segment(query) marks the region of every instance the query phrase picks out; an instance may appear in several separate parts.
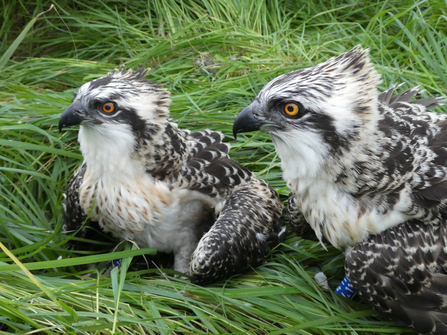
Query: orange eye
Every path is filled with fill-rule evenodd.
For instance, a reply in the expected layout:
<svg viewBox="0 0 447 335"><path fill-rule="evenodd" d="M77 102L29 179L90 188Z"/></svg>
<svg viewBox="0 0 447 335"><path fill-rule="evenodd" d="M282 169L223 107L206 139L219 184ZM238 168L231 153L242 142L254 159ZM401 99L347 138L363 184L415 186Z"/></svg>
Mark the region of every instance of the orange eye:
<svg viewBox="0 0 447 335"><path fill-rule="evenodd" d="M296 104L290 103L289 103L285 105L284 110L287 115L292 116L296 116L299 112L299 108Z"/></svg>
<svg viewBox="0 0 447 335"><path fill-rule="evenodd" d="M103 112L108 113L112 113L115 109L115 107L113 103L112 102L108 102L104 104L103 104L102 108Z"/></svg>

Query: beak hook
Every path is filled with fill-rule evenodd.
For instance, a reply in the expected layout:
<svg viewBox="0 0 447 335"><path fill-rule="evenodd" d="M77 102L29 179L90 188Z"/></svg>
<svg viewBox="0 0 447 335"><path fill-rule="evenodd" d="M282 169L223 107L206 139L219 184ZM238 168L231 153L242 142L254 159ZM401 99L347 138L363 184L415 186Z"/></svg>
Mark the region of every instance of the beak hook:
<svg viewBox="0 0 447 335"><path fill-rule="evenodd" d="M235 139L237 139L237 134L239 133L250 132L260 130L262 124L253 114L251 106L249 106L242 110L236 118L233 125L233 134Z"/></svg>

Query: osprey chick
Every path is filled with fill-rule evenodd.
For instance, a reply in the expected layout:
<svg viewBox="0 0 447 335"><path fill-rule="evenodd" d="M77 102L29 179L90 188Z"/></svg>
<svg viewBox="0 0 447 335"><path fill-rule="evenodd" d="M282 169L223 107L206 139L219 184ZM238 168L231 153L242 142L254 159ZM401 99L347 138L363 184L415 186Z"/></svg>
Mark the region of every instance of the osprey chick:
<svg viewBox="0 0 447 335"><path fill-rule="evenodd" d="M320 242L324 236L334 247L347 249L345 266L348 278L365 301L375 308L427 334L447 334L447 242L445 233L447 212L447 115L425 112L443 103L444 98L433 98L410 101L419 91L415 88L395 95L395 87L379 94L377 87L381 78L372 65L367 51L357 47L348 52L311 68L290 72L275 78L262 89L251 105L241 112L234 123L234 134L261 129L269 132L281 161L284 179L291 190L288 207L290 223L301 234L308 234L311 227Z"/></svg>
<svg viewBox="0 0 447 335"><path fill-rule="evenodd" d="M193 282L204 284L242 272L259 263L272 247L279 243L279 236L283 231L280 221L283 207L276 192L265 182L257 179L253 174L228 156L229 146L222 142L222 133L208 130L193 133L178 128L176 124L168 120L170 99L167 91L144 79L147 71L142 70L126 72L124 67L105 76L85 84L79 89L73 102L63 113L59 122L59 129L69 126L80 125L78 140L84 161L69 184L65 209L66 230L81 227L90 212L90 220L97 221L104 230L118 237L135 241L141 247L152 247L162 252L174 252L174 270L190 274Z"/></svg>

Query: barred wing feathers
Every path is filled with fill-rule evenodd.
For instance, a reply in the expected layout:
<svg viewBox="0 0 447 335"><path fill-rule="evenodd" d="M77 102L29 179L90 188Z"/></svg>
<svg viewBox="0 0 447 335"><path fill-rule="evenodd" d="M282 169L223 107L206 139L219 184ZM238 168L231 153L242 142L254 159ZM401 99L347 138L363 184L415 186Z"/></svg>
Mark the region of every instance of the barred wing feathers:
<svg viewBox="0 0 447 335"><path fill-rule="evenodd" d="M281 219L283 207L278 195L266 182L257 179L250 171L228 156L229 146L222 142L223 136L220 132L206 131L191 134L194 145L186 165L182 172L183 180L187 180L189 189L198 191L220 200L221 210L217 209L218 218L207 233L202 237L192 256L190 268L191 281L200 284L204 284L210 281L229 277L234 274L244 272L259 264L268 252L283 239L285 230Z"/></svg>
<svg viewBox="0 0 447 335"><path fill-rule="evenodd" d="M86 222L87 218L87 214L83 210L80 205L79 192L79 188L82 182L87 167L85 161L78 169L73 178L69 182L67 189L66 194L64 194L65 199L65 203L63 203L64 215L64 222L63 231L67 233L73 233L80 229L83 224L88 226L90 222ZM82 228L80 232L81 236L84 236L86 233L86 229Z"/></svg>
<svg viewBox="0 0 447 335"><path fill-rule="evenodd" d="M345 265L346 273L355 289L363 300L380 312L415 328L421 333L438 335L447 334L447 239L446 222L436 226L412 220L373 236L353 247L347 254Z"/></svg>
<svg viewBox="0 0 447 335"><path fill-rule="evenodd" d="M281 219L283 207L276 194L266 182L253 179L249 182L235 188L225 201L223 208L217 220L200 241L192 257L190 269L192 281L199 284L204 284L211 278L227 278L233 274L244 272L259 264L270 250L283 240L285 231Z"/></svg>
<svg viewBox="0 0 447 335"><path fill-rule="evenodd" d="M307 222L298 207L296 197L293 192L290 192L286 209L289 225L291 229L296 235L308 240L319 241L315 233L315 232Z"/></svg>
<svg viewBox="0 0 447 335"><path fill-rule="evenodd" d="M183 182L182 186L185 186L190 189L199 191L213 197L221 197L227 195L231 190L234 187L250 180L253 176L250 171L237 162L229 158L228 154L229 150L229 145L222 142L223 137L223 133L207 130L190 134L189 139L192 144L192 147L187 161L181 171Z"/></svg>

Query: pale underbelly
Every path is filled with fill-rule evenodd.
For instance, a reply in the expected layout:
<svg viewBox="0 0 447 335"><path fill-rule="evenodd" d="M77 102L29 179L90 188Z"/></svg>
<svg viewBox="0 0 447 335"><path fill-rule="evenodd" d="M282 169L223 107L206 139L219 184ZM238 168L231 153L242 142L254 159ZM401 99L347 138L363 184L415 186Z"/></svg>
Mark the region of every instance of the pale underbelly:
<svg viewBox="0 0 447 335"><path fill-rule="evenodd" d="M82 185L80 191L81 205L86 213L91 213L90 217L92 221L97 221L103 230L111 233L117 238L134 241L140 247L150 247L165 252L172 252L185 242L200 238L203 233L211 223L210 210L203 200L203 196L194 191L170 189L163 183L152 183L144 187L140 185L133 187L114 186L109 183L99 182L90 187Z"/></svg>

